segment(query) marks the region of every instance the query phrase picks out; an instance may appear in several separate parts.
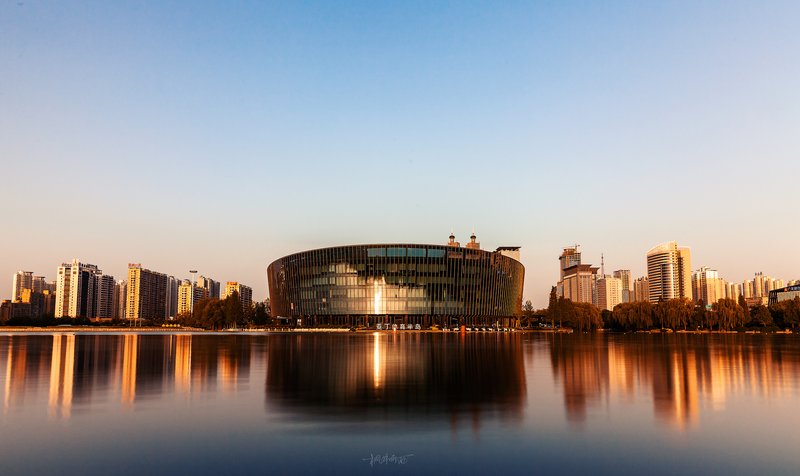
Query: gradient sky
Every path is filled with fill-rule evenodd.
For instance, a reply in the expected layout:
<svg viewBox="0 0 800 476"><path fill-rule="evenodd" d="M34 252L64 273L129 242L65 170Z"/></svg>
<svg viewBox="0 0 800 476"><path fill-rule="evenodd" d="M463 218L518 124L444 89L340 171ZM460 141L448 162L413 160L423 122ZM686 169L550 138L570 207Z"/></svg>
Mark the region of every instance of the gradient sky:
<svg viewBox="0 0 800 476"><path fill-rule="evenodd" d="M692 249L693 267L710 266L728 280L743 281L758 271L785 279L800 279L800 214L796 192L800 175L800 2L559 2L199 2L88 2L12 0L0 4L0 298L10 298L12 273L21 268L55 279L57 265L77 257L122 280L128 261L183 278L191 268L220 281L237 280L254 287L254 299L266 298L266 265L281 256L306 249L366 242L444 243L451 229L465 243L473 225L484 248L519 244L526 269L525 298L542 308L558 275L557 257L563 246L580 243L585 261L598 265L603 252L607 271L628 267L636 277L645 273L645 252L656 243L673 240Z"/></svg>

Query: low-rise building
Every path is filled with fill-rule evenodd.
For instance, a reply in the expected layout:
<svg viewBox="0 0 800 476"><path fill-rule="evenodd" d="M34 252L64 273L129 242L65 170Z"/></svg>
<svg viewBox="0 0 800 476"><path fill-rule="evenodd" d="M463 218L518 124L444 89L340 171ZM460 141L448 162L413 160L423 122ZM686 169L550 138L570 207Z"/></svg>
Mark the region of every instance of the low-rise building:
<svg viewBox="0 0 800 476"><path fill-rule="evenodd" d="M782 288L771 290L769 293L768 304L772 305L782 301L791 300L796 297L800 297L800 284L788 286Z"/></svg>

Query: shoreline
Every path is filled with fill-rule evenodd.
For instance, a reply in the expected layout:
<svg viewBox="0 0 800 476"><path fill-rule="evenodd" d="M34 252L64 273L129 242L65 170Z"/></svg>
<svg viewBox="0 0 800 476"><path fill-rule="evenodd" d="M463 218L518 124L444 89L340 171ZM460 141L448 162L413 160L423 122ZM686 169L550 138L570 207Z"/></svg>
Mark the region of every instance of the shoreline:
<svg viewBox="0 0 800 476"><path fill-rule="evenodd" d="M211 330L187 327L107 327L103 326L35 327L9 326L0 328L0 334L46 333L88 333L119 333L124 334L147 333L178 334L192 333L201 334L263 334L348 333L362 334L367 333L379 333L383 334L396 333L406 334L415 333L460 334L460 331L448 331L428 329L414 330L391 330L359 329L354 331L349 328L250 328ZM750 330L742 332L734 331L686 330L679 330L672 332L650 331L619 332L600 329L597 334L651 334L655 335L670 334L735 334L752 335L773 334L790 335L794 334L791 330L767 332L754 331ZM571 330L535 329L510 329L506 331L467 331L463 334L509 334L513 333L580 334Z"/></svg>

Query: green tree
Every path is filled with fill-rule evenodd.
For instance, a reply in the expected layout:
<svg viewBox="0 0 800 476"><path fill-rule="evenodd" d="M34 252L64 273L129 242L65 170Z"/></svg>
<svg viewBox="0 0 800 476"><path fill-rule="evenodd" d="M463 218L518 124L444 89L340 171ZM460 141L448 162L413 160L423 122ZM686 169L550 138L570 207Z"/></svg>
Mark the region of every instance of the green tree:
<svg viewBox="0 0 800 476"><path fill-rule="evenodd" d="M772 325L773 323L772 315L768 308L762 305L757 305L753 310L751 314L751 319L749 323L751 325L763 327L767 327Z"/></svg>
<svg viewBox="0 0 800 476"><path fill-rule="evenodd" d="M654 318L654 307L651 303L644 301L634 301L636 302L623 303L615 306L612 312L612 320L617 329L627 331L644 330L649 329L653 326Z"/></svg>
<svg viewBox="0 0 800 476"><path fill-rule="evenodd" d="M548 319L551 321L551 326L555 327L554 323L557 320L561 321L559 303L556 291L556 287L554 285L551 289L549 297L549 302L547 310Z"/></svg>
<svg viewBox="0 0 800 476"><path fill-rule="evenodd" d="M605 309L601 311L600 315L603 327L606 328L614 328L613 317L613 312Z"/></svg>
<svg viewBox="0 0 800 476"><path fill-rule="evenodd" d="M252 321L254 325L262 326L268 324L270 320L270 317L267 311L265 303L256 303L254 308Z"/></svg>
<svg viewBox="0 0 800 476"><path fill-rule="evenodd" d="M770 306L770 311L773 313L774 321L785 327L791 327L793 330L800 322L800 297L796 297L793 299L779 302Z"/></svg>
<svg viewBox="0 0 800 476"><path fill-rule="evenodd" d="M739 295L738 300L738 304L741 309L742 309L744 322L748 322L750 319L750 311L745 299L743 295Z"/></svg>
<svg viewBox="0 0 800 476"><path fill-rule="evenodd" d="M721 299L712 305L712 310L715 315L715 320L719 330L725 329L728 330L742 325L745 321L745 314L741 307L733 299Z"/></svg>
<svg viewBox="0 0 800 476"><path fill-rule="evenodd" d="M241 302L238 293L234 291L234 292L224 299L224 324L225 328L233 328L243 323L244 318L244 314Z"/></svg>
<svg viewBox="0 0 800 476"><path fill-rule="evenodd" d="M593 305L589 303L572 303L572 314L574 315L573 326L578 332L593 331L601 327L602 323L599 310Z"/></svg>
<svg viewBox="0 0 800 476"><path fill-rule="evenodd" d="M526 300L522 307L522 315L521 324L526 327L529 326L534 314L534 306L530 300Z"/></svg>
<svg viewBox="0 0 800 476"><path fill-rule="evenodd" d="M556 305L559 322L559 327L563 327L566 322L568 327L575 327L577 318L577 315L574 303L569 299L563 297L559 297Z"/></svg>
<svg viewBox="0 0 800 476"><path fill-rule="evenodd" d="M685 329L694 311L694 306L690 299L680 298L660 302L657 306L657 312L659 317L659 321L662 327L666 327L674 329L679 328Z"/></svg>

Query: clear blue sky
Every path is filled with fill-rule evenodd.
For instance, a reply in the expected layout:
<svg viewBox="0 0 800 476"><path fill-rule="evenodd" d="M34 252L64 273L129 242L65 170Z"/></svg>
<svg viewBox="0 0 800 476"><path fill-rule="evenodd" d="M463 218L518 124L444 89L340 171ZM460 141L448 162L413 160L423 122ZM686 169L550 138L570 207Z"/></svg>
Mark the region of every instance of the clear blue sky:
<svg viewBox="0 0 800 476"><path fill-rule="evenodd" d="M58 263L78 257L121 279L129 261L184 278L192 267L217 280L238 280L252 286L258 299L266 297L265 267L274 259L303 249L364 242L444 242L452 227L463 243L474 225L484 248L520 244L526 271L525 298L542 307L556 276L560 247L578 242L587 262L597 263L604 252L608 269L628 268L643 275L646 250L660 242L674 240L693 249L693 267L710 266L728 280L743 281L757 271L787 279L800 278L800 228L797 193L800 170L800 2L781 2L373 2L87 2L15 0L0 3L0 298L10 297L12 272L23 268L54 279Z"/></svg>

